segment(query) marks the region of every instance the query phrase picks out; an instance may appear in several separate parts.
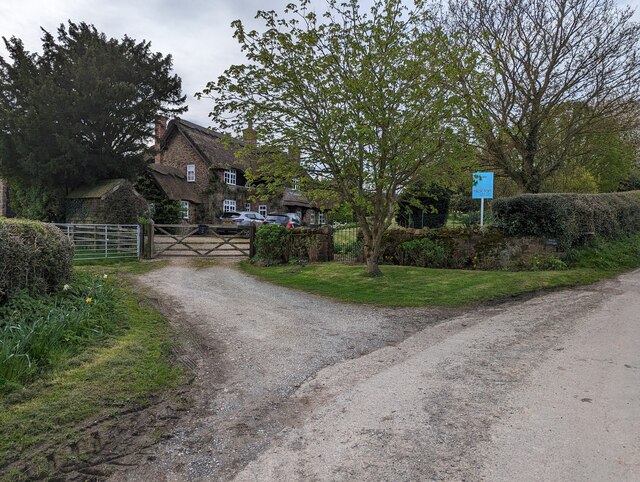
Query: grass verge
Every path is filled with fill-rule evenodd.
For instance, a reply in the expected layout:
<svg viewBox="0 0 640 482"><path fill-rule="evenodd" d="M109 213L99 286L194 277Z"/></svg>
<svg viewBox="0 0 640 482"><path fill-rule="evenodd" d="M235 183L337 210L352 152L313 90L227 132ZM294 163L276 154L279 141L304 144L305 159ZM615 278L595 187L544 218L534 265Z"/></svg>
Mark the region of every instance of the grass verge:
<svg viewBox="0 0 640 482"><path fill-rule="evenodd" d="M107 282L112 285L113 293L118 305L116 325L102 336L92 340L83 340L80 344L82 350L70 349L67 356L52 356L51 361L39 377L18 387L13 386L0 397L0 480L17 480L49 477L50 463L36 449L41 445L68 447L89 436L78 428L90 422L145 407L159 391L178 385L181 379L180 370L171 364L169 358L173 335L167 321L156 311L139 303L136 296L122 283L110 278ZM80 276L87 275L86 268L79 268ZM84 457L81 451L73 456L80 460ZM14 469L17 462L22 469Z"/></svg>
<svg viewBox="0 0 640 482"><path fill-rule="evenodd" d="M336 263L328 263L303 266L288 265L271 267L258 267L246 262L241 265L246 272L278 285L294 288L352 303L366 303L383 306L456 306L499 299L542 290L588 284L640 266L640 233L639 235L612 242L599 242L593 247L574 251L569 258L570 269L559 271L530 271L522 272L433 269L402 266L380 266L384 276L371 278L366 276L363 265L348 265Z"/></svg>

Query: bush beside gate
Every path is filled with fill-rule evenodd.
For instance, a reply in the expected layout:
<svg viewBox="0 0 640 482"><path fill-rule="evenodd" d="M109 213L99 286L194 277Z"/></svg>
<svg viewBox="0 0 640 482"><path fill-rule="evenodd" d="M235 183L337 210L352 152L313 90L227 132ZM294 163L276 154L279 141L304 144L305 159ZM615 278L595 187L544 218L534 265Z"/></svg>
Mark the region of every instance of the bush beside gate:
<svg viewBox="0 0 640 482"><path fill-rule="evenodd" d="M67 282L71 278L74 247L60 229L52 225L34 221L7 219L0 219L0 303L5 302L12 294L24 289L33 295L42 294L53 291L57 286Z"/></svg>

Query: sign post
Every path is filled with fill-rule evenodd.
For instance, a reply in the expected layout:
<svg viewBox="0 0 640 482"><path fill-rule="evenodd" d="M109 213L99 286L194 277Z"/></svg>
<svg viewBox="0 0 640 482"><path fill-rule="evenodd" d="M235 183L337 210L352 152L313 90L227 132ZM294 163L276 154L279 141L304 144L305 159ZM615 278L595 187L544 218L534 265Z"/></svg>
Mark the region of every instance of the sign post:
<svg viewBox="0 0 640 482"><path fill-rule="evenodd" d="M481 199L481 213L480 226L484 227L484 199L493 199L493 188L494 172L474 172L473 176L472 199Z"/></svg>

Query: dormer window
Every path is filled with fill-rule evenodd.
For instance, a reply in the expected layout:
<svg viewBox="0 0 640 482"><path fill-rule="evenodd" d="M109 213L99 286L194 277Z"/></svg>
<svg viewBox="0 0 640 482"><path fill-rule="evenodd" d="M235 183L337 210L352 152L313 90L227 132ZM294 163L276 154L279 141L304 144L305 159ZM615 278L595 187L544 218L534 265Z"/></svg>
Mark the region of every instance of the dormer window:
<svg viewBox="0 0 640 482"><path fill-rule="evenodd" d="M228 169L224 171L224 182L227 184L232 185L236 185L237 181L237 174L236 169Z"/></svg>
<svg viewBox="0 0 640 482"><path fill-rule="evenodd" d="M191 164L187 165L187 182L195 182L195 165Z"/></svg>

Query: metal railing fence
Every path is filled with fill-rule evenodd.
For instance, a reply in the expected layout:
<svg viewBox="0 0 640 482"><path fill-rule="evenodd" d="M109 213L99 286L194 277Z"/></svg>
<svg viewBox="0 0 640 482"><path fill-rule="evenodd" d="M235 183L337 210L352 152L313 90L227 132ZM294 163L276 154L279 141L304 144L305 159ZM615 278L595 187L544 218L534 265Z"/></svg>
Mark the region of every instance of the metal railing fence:
<svg viewBox="0 0 640 482"><path fill-rule="evenodd" d="M354 223L343 225L335 224L333 227L333 243L334 261L347 262L357 262L363 258L363 243L362 239L358 238L358 226Z"/></svg>
<svg viewBox="0 0 640 482"><path fill-rule="evenodd" d="M73 243L75 248L74 260L90 260L110 258L139 258L141 253L141 227L137 225L99 224L54 224L61 229Z"/></svg>

